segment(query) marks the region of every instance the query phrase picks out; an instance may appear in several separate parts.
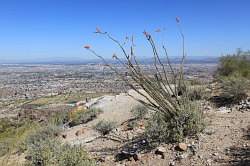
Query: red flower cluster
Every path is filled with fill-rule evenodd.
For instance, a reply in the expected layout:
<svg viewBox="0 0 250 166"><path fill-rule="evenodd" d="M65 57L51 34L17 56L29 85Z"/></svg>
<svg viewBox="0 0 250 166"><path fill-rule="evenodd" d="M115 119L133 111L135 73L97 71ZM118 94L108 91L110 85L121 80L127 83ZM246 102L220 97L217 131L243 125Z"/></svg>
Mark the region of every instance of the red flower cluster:
<svg viewBox="0 0 250 166"><path fill-rule="evenodd" d="M85 45L84 48L86 49L90 49L91 48L90 45Z"/></svg>
<svg viewBox="0 0 250 166"><path fill-rule="evenodd" d="M180 22L180 18L178 17L176 17L176 22L179 23Z"/></svg>
<svg viewBox="0 0 250 166"><path fill-rule="evenodd" d="M101 33L101 31L97 26L96 29L95 33Z"/></svg>
<svg viewBox="0 0 250 166"><path fill-rule="evenodd" d="M148 32L144 31L143 33L146 37L148 40L150 38L150 34Z"/></svg>

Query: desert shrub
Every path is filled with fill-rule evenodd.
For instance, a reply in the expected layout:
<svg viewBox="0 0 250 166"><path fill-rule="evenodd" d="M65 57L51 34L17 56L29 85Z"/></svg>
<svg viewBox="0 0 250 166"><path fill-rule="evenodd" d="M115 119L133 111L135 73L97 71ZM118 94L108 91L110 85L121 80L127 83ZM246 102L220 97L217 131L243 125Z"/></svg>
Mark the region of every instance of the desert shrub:
<svg viewBox="0 0 250 166"><path fill-rule="evenodd" d="M11 146L9 142L5 140L3 141L1 141L0 144L0 157L1 157L9 153L11 148Z"/></svg>
<svg viewBox="0 0 250 166"><path fill-rule="evenodd" d="M148 113L149 112L147 107L145 107L145 106L141 104L139 105L134 106L131 110L131 112L133 116L134 117L130 119L127 123L127 129L130 130L134 129L137 125L138 127L138 121L145 119L145 117Z"/></svg>
<svg viewBox="0 0 250 166"><path fill-rule="evenodd" d="M146 116L148 112L148 108L143 105L138 105L134 107L133 107L131 111L131 113L132 113L134 118L138 120L142 119Z"/></svg>
<svg viewBox="0 0 250 166"><path fill-rule="evenodd" d="M78 106L76 107L75 107L71 110L69 112L69 117L70 121L74 119L80 114L88 110L84 107L82 106Z"/></svg>
<svg viewBox="0 0 250 166"><path fill-rule="evenodd" d="M49 118L49 122L51 125L60 126L68 122L69 120L69 115L68 111L63 111L61 112L57 112L52 115L51 114L51 118Z"/></svg>
<svg viewBox="0 0 250 166"><path fill-rule="evenodd" d="M248 78L249 80L250 76L250 52L244 52L240 50L238 50L237 53L230 55L224 56L220 58L220 63L217 72L216 71L217 76L222 77L226 77L234 75L236 75L240 77Z"/></svg>
<svg viewBox="0 0 250 166"><path fill-rule="evenodd" d="M67 145L63 145L62 148L61 152L59 156L57 156L58 166L94 166L95 164L95 162L94 161L89 159L87 154L83 149L82 147L78 145L79 146L72 146L65 144Z"/></svg>
<svg viewBox="0 0 250 166"><path fill-rule="evenodd" d="M219 66L216 72L216 78L219 84L219 92L217 96L213 96L210 100L216 104L218 107L223 106L235 104L239 103L242 100L246 98L249 90L250 84L250 51L244 52L240 50L239 50L234 54L233 54L221 57Z"/></svg>
<svg viewBox="0 0 250 166"><path fill-rule="evenodd" d="M196 100L201 100L202 98L202 89L197 87L190 87L188 94L188 97L191 98L189 99L193 101Z"/></svg>
<svg viewBox="0 0 250 166"><path fill-rule="evenodd" d="M44 140L51 139L52 139L59 135L59 134L61 130L62 129L57 126L50 125L46 126L41 127L32 133L26 138L25 142L27 146L32 146L38 144Z"/></svg>
<svg viewBox="0 0 250 166"><path fill-rule="evenodd" d="M102 120L98 122L94 127L96 131L103 135L107 135L108 134L115 128L116 124L117 123L110 121L106 121Z"/></svg>
<svg viewBox="0 0 250 166"><path fill-rule="evenodd" d="M23 151L24 147L23 148L23 144L28 135L34 131L37 127L38 126L36 123L28 121L20 121L12 119L5 118L0 120L0 131L1 129L0 136L0 156L3 156L13 152L14 151Z"/></svg>
<svg viewBox="0 0 250 166"><path fill-rule="evenodd" d="M65 144L60 144L62 143L55 139L46 139L40 141L35 145L36 144L32 145L29 146L27 154L29 159L26 164L32 166L52 166L50 165L59 166L84 166L82 165L90 166L94 165L94 162L88 158L87 153L83 150L81 146L72 146Z"/></svg>
<svg viewBox="0 0 250 166"><path fill-rule="evenodd" d="M189 86L188 89L187 93L188 97L191 101L200 100L209 98L209 94L206 92L205 91L205 87L203 86Z"/></svg>
<svg viewBox="0 0 250 166"><path fill-rule="evenodd" d="M194 135L198 133L204 129L204 125L203 118L201 110L196 108L199 108L198 103L194 102L190 102L190 103L183 105L183 107L181 111L173 118L170 117L165 115L158 112L155 112L149 121L146 127L146 135L152 144L153 143L158 143L165 142L165 143L182 141L186 136L190 136Z"/></svg>
<svg viewBox="0 0 250 166"><path fill-rule="evenodd" d="M97 118L98 115L103 112L101 109L95 108L91 108L89 109L84 111L80 111L76 112L74 116L72 118L70 124L70 126L73 126L86 123L93 120L93 119Z"/></svg>
<svg viewBox="0 0 250 166"><path fill-rule="evenodd" d="M34 142L31 144L29 144L27 152L27 157L29 160L27 161L27 165L41 166L52 165L56 163L55 157L56 159L56 153L54 152L59 152L59 142L54 139L49 139L45 138L47 139L37 139L39 140L38 142Z"/></svg>
<svg viewBox="0 0 250 166"><path fill-rule="evenodd" d="M0 132L3 133L5 131L9 128L13 126L13 122L12 124L11 121L6 119L2 119L4 118L0 119Z"/></svg>
<svg viewBox="0 0 250 166"><path fill-rule="evenodd" d="M58 136L61 130L58 126L54 126L49 124L49 125L41 127L32 133L26 138L25 143L25 148L27 156L28 159L26 164L32 166L32 165L37 166L41 165L42 166L49 166L53 165L58 166L80 166L84 165L88 166L90 165L94 165L93 161L88 159L87 154L82 148L81 146L76 147L65 144L63 144L59 141L57 136Z"/></svg>
<svg viewBox="0 0 250 166"><path fill-rule="evenodd" d="M35 131L31 134L28 136L27 140L29 144L35 144L33 143L38 142L47 138L53 138L59 135L59 134L61 130L61 128L57 126L49 125L48 126L42 127L39 129Z"/></svg>
<svg viewBox="0 0 250 166"><path fill-rule="evenodd" d="M246 79L242 77L237 77L232 76L225 78L221 80L222 88L222 92L220 95L220 97L226 99L223 101L227 101L225 103L225 105L230 104L236 104L240 102L242 100L247 98L247 91L249 90L250 84L249 80Z"/></svg>
<svg viewBox="0 0 250 166"><path fill-rule="evenodd" d="M249 87L249 81L243 78L232 77L228 77L227 79L222 80L223 88L225 96L226 95L231 95L234 101L239 101L246 97L247 90Z"/></svg>
<svg viewBox="0 0 250 166"><path fill-rule="evenodd" d="M134 129L138 124L137 119L133 119L129 121L128 121L127 125L127 129L130 130Z"/></svg>
<svg viewBox="0 0 250 166"><path fill-rule="evenodd" d="M162 131L161 135L165 136L169 140L157 139L165 142L178 140L189 134L193 134L192 132L188 133L189 130L199 132L198 126L202 124L202 118L194 118L202 115L200 113L200 108L195 105L190 104L191 100L188 96L188 89L186 85L186 80L184 76L184 65L186 54L184 36L180 23L180 19L176 18L177 23L182 41L182 56L176 68L173 68L166 47L163 45L159 47L154 40L153 35L146 31L143 32L144 35L152 52L151 53L153 60L152 64L153 68L149 75L144 66L137 61L137 57L135 54L135 45L133 35L131 38L127 37L125 44L116 39L106 31L102 31L98 28L96 29L96 33L104 36L115 43L122 52L123 57L119 57L114 53L112 59L115 59L126 71L121 71L120 68L107 61L93 49L90 45L85 45L84 48L103 61L104 65L109 67L112 71L116 73L119 78L126 83L128 87L135 91L140 97L136 97L129 94L129 95L148 108L153 111L155 111L155 116L161 115L160 121L162 122L164 129L170 128L171 133L167 130L160 130ZM158 138L151 134L152 138ZM189 106L192 105L193 109ZM153 132L148 132L153 134ZM162 50L158 49L162 48Z"/></svg>
<svg viewBox="0 0 250 166"><path fill-rule="evenodd" d="M193 85L202 85L203 83L201 80L197 79L192 79L187 81L190 83L188 84Z"/></svg>

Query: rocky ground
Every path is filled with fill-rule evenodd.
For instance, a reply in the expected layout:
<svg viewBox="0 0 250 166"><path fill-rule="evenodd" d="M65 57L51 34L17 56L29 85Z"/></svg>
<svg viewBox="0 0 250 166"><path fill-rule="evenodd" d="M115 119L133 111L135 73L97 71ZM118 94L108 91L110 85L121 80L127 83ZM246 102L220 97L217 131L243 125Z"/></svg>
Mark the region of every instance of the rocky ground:
<svg viewBox="0 0 250 166"><path fill-rule="evenodd" d="M114 96L105 96L93 99L85 105L92 107L102 108L103 112L98 118L86 124L68 128L62 133L63 136L62 141L72 144L83 145L93 158L99 160L99 165L127 165L131 166L148 165L161 166L165 165L180 166L192 165L197 166L206 165L210 166L229 165L237 166L244 165L250 165L250 112L246 102L244 102L246 106L236 106L232 109L228 108L215 108L207 104L204 105L204 110L207 126L203 133L202 133L195 138L190 138L179 144L164 144L156 148L141 152L129 157L127 156L122 156L123 160L114 156L124 148L124 144L129 141L132 142L132 146L142 145L146 140L140 140L136 142L131 141L144 132L145 126L145 122L141 121L137 127L132 130L128 130L127 123L132 117L130 110L139 103L124 93ZM103 119L116 122L117 126L115 130L107 136L103 137L92 128L99 121Z"/></svg>
<svg viewBox="0 0 250 166"><path fill-rule="evenodd" d="M86 65L78 66L52 65L46 66L37 65L33 66L0 66L1 70L0 78L0 118L23 116L32 112L32 120L45 123L51 112L69 111L75 108L79 104L84 107L99 108L104 111L97 118L85 124L69 127L65 126L64 130L60 137L63 142L78 146L81 145L89 152L91 157L97 160L99 165L109 166L124 165L130 166L137 165L161 166L162 165L182 166L191 165L199 166L208 165L250 165L250 101L244 101L239 105L230 108L224 107L217 108L209 104L204 102L203 107L207 124L205 131L195 138L188 138L180 144L163 144L153 149L147 149L133 154L135 155L126 156L125 152L129 152L123 147L127 147L147 146L147 141L140 137L145 130L146 120L140 120L137 126L132 129L128 127L129 122L134 118L131 109L140 104L125 93L119 93L126 91L127 87L122 84L119 79L115 79L114 75L100 65ZM188 78L192 79L199 78L207 81L212 80L211 72L215 66L214 64L209 65L197 64L189 68L184 68ZM116 126L114 130L108 135L102 136L93 128L100 120L105 120L115 122ZM25 161L25 155L20 156L12 155L10 161ZM144 65L145 70L150 75L152 67ZM127 92L136 98L140 97L132 91ZM93 98L86 103L85 100ZM119 156L119 152L123 153Z"/></svg>

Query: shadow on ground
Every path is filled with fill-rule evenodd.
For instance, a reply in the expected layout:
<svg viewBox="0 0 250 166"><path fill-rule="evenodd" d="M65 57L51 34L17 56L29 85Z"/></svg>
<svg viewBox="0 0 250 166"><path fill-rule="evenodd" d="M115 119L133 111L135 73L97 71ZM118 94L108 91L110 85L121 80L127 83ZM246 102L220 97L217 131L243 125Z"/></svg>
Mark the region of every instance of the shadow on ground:
<svg viewBox="0 0 250 166"><path fill-rule="evenodd" d="M228 164L231 166L250 166L250 147L249 143L247 145L243 146L234 146L230 147L227 151L227 155L229 158ZM243 139L247 140L249 142L250 140L250 125L247 130L243 131L245 132L245 136L244 134Z"/></svg>

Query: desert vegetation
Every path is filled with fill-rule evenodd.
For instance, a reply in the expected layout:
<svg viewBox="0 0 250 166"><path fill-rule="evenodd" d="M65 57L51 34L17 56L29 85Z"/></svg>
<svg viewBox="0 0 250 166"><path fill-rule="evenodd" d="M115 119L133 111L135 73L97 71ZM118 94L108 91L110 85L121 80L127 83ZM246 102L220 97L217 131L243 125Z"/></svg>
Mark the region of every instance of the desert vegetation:
<svg viewBox="0 0 250 166"><path fill-rule="evenodd" d="M220 59L220 63L218 68L215 74L215 76L219 83L219 94L220 100L216 103L219 105L224 105L237 104L241 101L247 98L249 90L250 81L249 73L250 75L250 55L249 51L243 51L239 48L236 53L231 55L222 56Z"/></svg>
<svg viewBox="0 0 250 166"><path fill-rule="evenodd" d="M0 162L1 165L32 165L36 166L65 165L79 166L86 165L95 165L95 162L89 158L88 154L83 147L79 146L74 146L67 144L63 143L61 140L64 136L61 134L65 127L65 125L73 122L79 124L85 123L85 121L81 119L81 115L83 112L77 112L73 119L71 119L70 112L64 111L51 114L45 121L38 121L27 118L33 116L19 116L17 119L15 118L0 119L0 147L1 145L0 154L1 159ZM87 121L92 120L100 110L98 109L91 109L84 112L84 115L86 115ZM13 162L10 157L14 154L25 154L25 161L17 161Z"/></svg>
<svg viewBox="0 0 250 166"><path fill-rule="evenodd" d="M240 49L239 49L235 52L237 53L227 55L220 58L220 63L218 69L216 73L218 77L234 77L232 76L239 77L248 78L249 80L250 74L250 52L248 51L243 51Z"/></svg>
<svg viewBox="0 0 250 166"><path fill-rule="evenodd" d="M53 126L47 126L47 128L43 128L37 131L29 136L26 141L27 151L27 157L26 157L28 160L27 165L36 165L34 166L41 165L62 165L69 166L67 165L78 166L84 165L89 166L94 165L94 162L89 159L87 154L83 148L84 147L78 146L72 146L65 144L63 144L55 137L59 135L59 130L57 127Z"/></svg>
<svg viewBox="0 0 250 166"><path fill-rule="evenodd" d="M88 80L81 80L83 77L78 70L65 71L65 75L61 73L53 73L55 81L51 75L52 82L56 82L60 78L69 78L70 81L63 82L71 88L67 94L64 90L59 90L55 93L49 95L35 96L27 94L23 96L14 95L16 100L8 99L1 103L0 108L8 107L3 112L11 110L11 114L0 119L0 165L60 166L127 165L194 165L249 164L249 117L250 103L249 99L250 75L250 52L239 50L235 53L221 57L217 69L210 81L208 76L202 79L193 77L193 73L186 75L189 64L185 64L187 54L185 48L185 38L181 25L180 18L175 18L179 30L181 49L181 56L177 63L172 63L166 46L157 44L156 36L162 31L150 32L144 31L143 35L150 49L153 61L148 65L141 62L137 59L134 36L126 37L125 43L119 41L109 33L97 28L95 34L100 35L112 41L120 49L122 56L118 53L112 55L114 63L107 60L102 56L90 45L83 46L88 51L102 60L103 64L89 65L96 70L89 76L89 71L85 72L85 67L79 66ZM89 93L80 91L82 86L77 85L71 80L78 79L85 86L84 90L96 88L99 92ZM43 93L47 92L45 87ZM5 95L2 92L0 97ZM222 143L223 139L227 142ZM95 73L99 74L94 77Z"/></svg>
<svg viewBox="0 0 250 166"><path fill-rule="evenodd" d="M137 61L134 49L134 41L132 36L130 41L129 51L117 40L107 32L102 32L99 28L95 29L97 34L103 35L115 43L120 48L123 55L123 59L114 54L113 57L116 60L127 69L127 77L124 77L124 74L119 72L118 69L107 63L108 62L88 45L83 46L88 50L103 61L105 64L126 82L128 86L144 98L144 99L133 98L135 99L149 109L154 111L153 117L151 121L148 125L148 134L150 138L162 142L171 142L182 141L187 136L195 135L203 130L203 115L198 103L192 101L195 99L201 99L201 91L197 92L197 91L190 92L186 84L183 70L186 53L185 50L185 44L184 35L182 31L179 18L175 18L179 29L182 42L182 56L179 69L175 70L171 64L166 47L162 44L162 49L168 65L162 63L162 57L159 53L153 37L149 32L144 31L143 33L151 48L154 61L154 73L150 76L144 73L138 61ZM170 69L171 73L168 73L166 68ZM158 136L163 135L163 140ZM140 92L141 88L144 92ZM161 125L160 129L157 128Z"/></svg>
<svg viewBox="0 0 250 166"><path fill-rule="evenodd" d="M118 70L116 65L111 64L94 50L91 46L87 45L83 47L102 60L105 66L107 66L113 71L133 90L140 96L136 97L128 93L128 95L137 101L142 105L131 110L134 117L127 122L127 129L135 131L140 121L145 124L145 130L139 135L127 139L125 144L120 152L116 156L117 161L132 157L135 161L138 160L137 154L157 147L163 144L180 143L176 146L178 150L186 151L187 145L183 142L188 139L194 139L205 133L209 133L206 128L207 122L205 121L207 118L203 107L208 103L212 105L214 102L220 111L222 106L229 105L232 107L247 98L249 91L249 52L244 52L239 50L236 54L224 56L220 58L219 66L214 76L214 80L219 88L219 95L215 96L209 93L214 93L214 89L209 84L200 82L199 80L189 80L185 77L184 70L184 64L186 56L184 35L182 31L179 18L176 18L177 24L179 28L182 44L182 56L178 68L173 68L168 55L166 47L162 45L162 51L158 50L159 47L154 40L154 34L144 31L143 33L152 50L153 64L154 69L152 74L145 73L142 66L135 55L134 38L126 38L127 43L123 44L116 39L109 33L101 30L97 28L95 33L101 35L114 42L121 50L122 58L116 54L113 54L113 58L122 66L127 69L125 73ZM102 128L108 128L111 131L107 122L103 122L103 126L100 122L97 126L101 126L103 136L110 133ZM165 151L159 148L155 152L162 155ZM192 153L196 154L196 147L190 145ZM210 110L212 106L205 106L205 110ZM213 100L214 97L218 100ZM162 52L165 54L161 55Z"/></svg>
<svg viewBox="0 0 250 166"><path fill-rule="evenodd" d="M102 109L92 108L90 109L84 110L86 109L75 110L75 111L71 113L70 118L69 126L73 126L86 123L94 119L98 116L98 114L102 113Z"/></svg>
<svg viewBox="0 0 250 166"><path fill-rule="evenodd" d="M100 121L94 126L95 130L102 134L102 135L106 135L110 133L115 127L115 122L110 121L106 121L102 120L103 121Z"/></svg>

